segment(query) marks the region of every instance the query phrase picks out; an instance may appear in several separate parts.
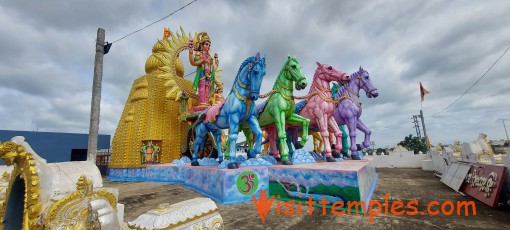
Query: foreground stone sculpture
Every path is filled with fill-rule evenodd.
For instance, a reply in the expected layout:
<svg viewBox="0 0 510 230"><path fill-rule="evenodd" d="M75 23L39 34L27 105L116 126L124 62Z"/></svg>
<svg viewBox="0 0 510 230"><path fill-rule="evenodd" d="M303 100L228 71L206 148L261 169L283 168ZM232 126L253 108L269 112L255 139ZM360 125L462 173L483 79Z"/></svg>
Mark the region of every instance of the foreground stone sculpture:
<svg viewBox="0 0 510 230"><path fill-rule="evenodd" d="M128 223L129 228L134 229L187 229L191 230L202 229L223 229L223 220L214 201L208 198L196 198L170 205L167 203L161 204L155 209L143 214L134 220Z"/></svg>
<svg viewBox="0 0 510 230"><path fill-rule="evenodd" d="M123 218L123 205L117 203L118 192L114 189L106 189L102 187L102 180L99 170L93 163L85 162L68 162L47 164L45 160L37 155L23 137L13 137L10 142L0 143L0 156L5 162L7 166L13 166L12 170L9 175L3 174L9 178L6 187L3 199L0 203L0 229L49 229L119 229L119 223ZM97 224L89 227L87 219L95 219ZM97 205L98 201L104 205Z"/></svg>
<svg viewBox="0 0 510 230"><path fill-rule="evenodd" d="M473 163L485 163L496 164L496 161L494 157L494 152L487 139L487 135L481 132L478 139L469 143L463 143L461 149L462 153L461 154L462 161Z"/></svg>

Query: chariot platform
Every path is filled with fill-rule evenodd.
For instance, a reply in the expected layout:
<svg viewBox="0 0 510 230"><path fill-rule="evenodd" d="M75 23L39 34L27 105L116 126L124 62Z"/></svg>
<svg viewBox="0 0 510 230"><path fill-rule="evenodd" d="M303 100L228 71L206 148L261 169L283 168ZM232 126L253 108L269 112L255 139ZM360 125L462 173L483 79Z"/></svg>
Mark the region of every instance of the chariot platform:
<svg viewBox="0 0 510 230"><path fill-rule="evenodd" d="M113 181L146 181L163 183L182 184L186 187L194 190L222 204L229 204L252 201L252 194L258 199L262 190L269 191L267 196L273 196L277 199L284 200L306 201L310 199L318 202L324 199L330 202L329 208L334 202L364 201L367 206L375 188L377 180L377 174L375 168L370 160L348 160L333 162L319 161L313 164L285 165L277 164L270 166L261 166L241 167L237 169L219 169L215 166L204 166L194 167L189 165L161 164L149 165L145 168L110 168L108 180Z"/></svg>

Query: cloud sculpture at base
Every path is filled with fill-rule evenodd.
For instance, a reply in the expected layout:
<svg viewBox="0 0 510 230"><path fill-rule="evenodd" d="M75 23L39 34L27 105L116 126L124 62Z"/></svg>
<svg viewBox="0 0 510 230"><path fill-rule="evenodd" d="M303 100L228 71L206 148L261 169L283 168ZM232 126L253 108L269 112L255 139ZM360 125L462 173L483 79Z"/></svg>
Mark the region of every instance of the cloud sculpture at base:
<svg viewBox="0 0 510 230"><path fill-rule="evenodd" d="M265 155L261 157L263 159L267 161L272 164L277 164L277 161L273 156Z"/></svg>
<svg viewBox="0 0 510 230"><path fill-rule="evenodd" d="M174 160L172 163L172 164L179 165L181 166L185 164L182 160Z"/></svg>
<svg viewBox="0 0 510 230"><path fill-rule="evenodd" d="M220 164L215 160L217 159L211 158L201 158L203 159L198 159L199 165L202 166L216 166Z"/></svg>
<svg viewBox="0 0 510 230"><path fill-rule="evenodd" d="M231 162L228 160L224 160L218 165L218 169L224 169L228 167L228 164Z"/></svg>
<svg viewBox="0 0 510 230"><path fill-rule="evenodd" d="M271 163L267 161L262 158L251 158L247 160L240 165L241 167L256 166L272 166L272 164Z"/></svg>
<svg viewBox="0 0 510 230"><path fill-rule="evenodd" d="M247 160L243 155L238 155L235 160L236 160L237 163L240 164Z"/></svg>
<svg viewBox="0 0 510 230"><path fill-rule="evenodd" d="M314 152L309 152L309 153L314 159L318 159L325 160L325 159L326 158L321 155Z"/></svg>
<svg viewBox="0 0 510 230"><path fill-rule="evenodd" d="M190 163L191 161L191 159L189 157L185 156L180 159L183 163Z"/></svg>
<svg viewBox="0 0 510 230"><path fill-rule="evenodd" d="M294 152L292 162L294 165L299 164L306 164L317 163L313 157L306 151L302 149L299 149Z"/></svg>

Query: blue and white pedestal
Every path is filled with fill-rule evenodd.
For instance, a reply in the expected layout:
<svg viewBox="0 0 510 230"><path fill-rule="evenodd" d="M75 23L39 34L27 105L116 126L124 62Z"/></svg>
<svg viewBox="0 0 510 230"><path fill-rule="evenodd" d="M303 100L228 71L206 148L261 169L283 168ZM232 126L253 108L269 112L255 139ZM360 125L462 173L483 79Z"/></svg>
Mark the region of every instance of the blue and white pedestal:
<svg viewBox="0 0 510 230"><path fill-rule="evenodd" d="M348 207L349 202L355 202L363 201L366 209L374 191L377 181L377 174L373 165L370 160L345 160L340 162L328 162L320 161L316 164L288 165L276 165L269 168L270 179L269 184L269 188L270 195L283 200L293 200L297 202L303 202L311 199L318 202L324 199L329 202L328 208L335 202L344 202L343 207Z"/></svg>
<svg viewBox="0 0 510 230"><path fill-rule="evenodd" d="M127 168L122 169L116 168L111 168L108 180L113 181L144 181L181 184L202 194L222 204L228 204L252 201L252 195L259 199L260 191L266 190L268 195L284 200L307 201L310 197L315 201L321 201L323 197L332 203L341 201L346 204L350 201L363 201L367 207L377 183L377 174L373 165L370 160L346 160L339 162L328 162L322 161L312 164L257 166L241 167L237 169L220 169L216 166L190 166L189 162L183 165L167 164L149 165L145 168Z"/></svg>
<svg viewBox="0 0 510 230"><path fill-rule="evenodd" d="M219 169L216 167L200 167L186 166L187 178L184 183L184 187L192 189L222 204L228 204L244 202L253 200L252 199L251 195L255 195L258 199L260 190L268 190L269 177L267 167L260 166L256 167L243 167L236 169Z"/></svg>

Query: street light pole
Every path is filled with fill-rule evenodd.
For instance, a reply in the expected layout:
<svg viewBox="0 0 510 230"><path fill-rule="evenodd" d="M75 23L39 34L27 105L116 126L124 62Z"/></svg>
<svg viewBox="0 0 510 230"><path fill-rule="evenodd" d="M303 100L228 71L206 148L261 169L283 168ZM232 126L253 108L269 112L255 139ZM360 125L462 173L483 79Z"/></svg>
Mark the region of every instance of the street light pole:
<svg viewBox="0 0 510 230"><path fill-rule="evenodd" d="M100 115L101 88L103 72L103 60L104 52L105 30L99 27L97 33L96 48L96 52L94 66L94 73L91 104L90 123L89 132L87 161L91 162L95 164L97 155L98 135Z"/></svg>

